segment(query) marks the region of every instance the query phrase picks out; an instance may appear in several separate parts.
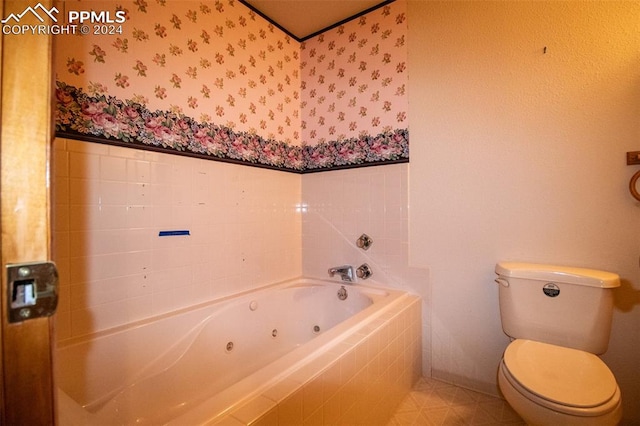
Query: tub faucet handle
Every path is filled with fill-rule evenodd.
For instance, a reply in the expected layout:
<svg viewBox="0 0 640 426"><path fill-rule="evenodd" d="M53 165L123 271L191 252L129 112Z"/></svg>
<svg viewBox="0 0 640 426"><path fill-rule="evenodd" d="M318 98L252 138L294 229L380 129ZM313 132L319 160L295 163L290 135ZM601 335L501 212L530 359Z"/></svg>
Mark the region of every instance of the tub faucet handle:
<svg viewBox="0 0 640 426"><path fill-rule="evenodd" d="M358 239L355 244L360 248L364 250L368 250L371 246L373 244L373 240L368 235L363 233Z"/></svg>
<svg viewBox="0 0 640 426"><path fill-rule="evenodd" d="M354 275L353 271L353 267L349 265L340 266L329 268L328 273L332 277L336 274L340 275L342 281L351 282L353 281Z"/></svg>
<svg viewBox="0 0 640 426"><path fill-rule="evenodd" d="M356 273L359 279L366 279L372 276L374 274L373 273L370 267L367 263L363 264L357 268Z"/></svg>

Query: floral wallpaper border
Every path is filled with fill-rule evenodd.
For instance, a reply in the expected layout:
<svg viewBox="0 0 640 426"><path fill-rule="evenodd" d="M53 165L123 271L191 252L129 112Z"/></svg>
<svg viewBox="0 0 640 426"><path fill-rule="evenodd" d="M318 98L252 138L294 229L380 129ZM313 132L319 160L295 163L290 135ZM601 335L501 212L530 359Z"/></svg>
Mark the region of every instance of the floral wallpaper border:
<svg viewBox="0 0 640 426"><path fill-rule="evenodd" d="M341 140L323 142L313 145L294 146L281 141L269 140L247 132L236 132L228 127L199 122L189 116L161 110L151 111L141 104L131 100L122 100L112 96L99 95L91 96L79 88L56 81L56 111L55 124L57 136L102 143L146 149L299 173L311 172L405 162L409 161L408 129L387 130L375 136L367 135Z"/></svg>

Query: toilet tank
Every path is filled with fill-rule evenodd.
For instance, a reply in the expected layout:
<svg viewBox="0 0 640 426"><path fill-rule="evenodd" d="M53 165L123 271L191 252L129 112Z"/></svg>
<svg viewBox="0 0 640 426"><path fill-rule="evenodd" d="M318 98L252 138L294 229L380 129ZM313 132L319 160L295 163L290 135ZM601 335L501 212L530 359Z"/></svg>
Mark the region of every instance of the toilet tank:
<svg viewBox="0 0 640 426"><path fill-rule="evenodd" d="M499 285L499 301L502 326L505 333L512 338L533 340L581 350L596 354L601 354L607 351L610 334L613 309L613 289L620 286L619 276L613 273L583 268L526 263L501 262L496 265L495 271L498 276L496 281Z"/></svg>

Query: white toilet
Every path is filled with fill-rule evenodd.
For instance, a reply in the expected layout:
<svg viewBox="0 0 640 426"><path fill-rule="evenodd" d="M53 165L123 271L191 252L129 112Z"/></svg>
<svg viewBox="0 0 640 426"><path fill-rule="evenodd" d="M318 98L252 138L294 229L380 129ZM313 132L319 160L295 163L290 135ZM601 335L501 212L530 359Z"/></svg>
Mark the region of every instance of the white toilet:
<svg viewBox="0 0 640 426"><path fill-rule="evenodd" d="M622 414L620 390L611 371L596 354L605 353L608 347L613 309L613 289L620 286L619 276L612 273L588 269L526 263L500 262L496 266L502 329L512 340L505 351L498 372L498 385L508 403L529 425L575 425L602 426L619 424Z"/></svg>

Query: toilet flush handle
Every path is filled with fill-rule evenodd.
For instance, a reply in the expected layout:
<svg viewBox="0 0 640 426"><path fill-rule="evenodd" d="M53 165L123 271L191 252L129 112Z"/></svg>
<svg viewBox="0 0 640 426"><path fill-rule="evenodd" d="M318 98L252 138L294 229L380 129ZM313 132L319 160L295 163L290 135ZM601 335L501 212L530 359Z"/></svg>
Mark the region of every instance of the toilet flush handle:
<svg viewBox="0 0 640 426"><path fill-rule="evenodd" d="M509 287L509 282L505 279L501 278L497 278L496 277L495 282L505 287Z"/></svg>

